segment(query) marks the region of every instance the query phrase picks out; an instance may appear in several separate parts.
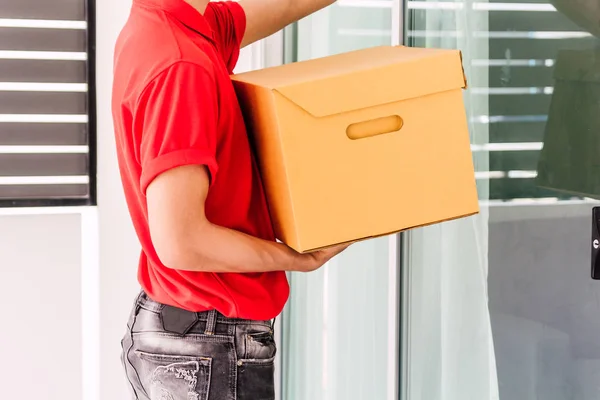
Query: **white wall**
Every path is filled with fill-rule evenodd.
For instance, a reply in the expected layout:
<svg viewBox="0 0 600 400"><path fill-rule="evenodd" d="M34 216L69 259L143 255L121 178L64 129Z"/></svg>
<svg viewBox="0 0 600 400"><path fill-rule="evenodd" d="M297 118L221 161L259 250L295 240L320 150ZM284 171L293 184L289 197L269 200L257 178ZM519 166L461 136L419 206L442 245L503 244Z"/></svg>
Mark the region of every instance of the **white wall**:
<svg viewBox="0 0 600 400"><path fill-rule="evenodd" d="M99 279L100 309L100 399L128 399L128 390L120 362L120 341L125 331L128 314L135 296L139 288L136 281L136 273L140 247L133 230L123 196L116 158L111 109L112 70L114 45L119 32L127 17L131 6L131 0L103 0L97 2L97 108L98 116L98 194L100 275Z"/></svg>
<svg viewBox="0 0 600 400"><path fill-rule="evenodd" d="M0 214L0 302L2 309L0 320L0 383L2 399L43 400L71 400L82 399L82 376L81 361L82 357L81 268L82 232L81 215L74 214L56 215L4 215Z"/></svg>

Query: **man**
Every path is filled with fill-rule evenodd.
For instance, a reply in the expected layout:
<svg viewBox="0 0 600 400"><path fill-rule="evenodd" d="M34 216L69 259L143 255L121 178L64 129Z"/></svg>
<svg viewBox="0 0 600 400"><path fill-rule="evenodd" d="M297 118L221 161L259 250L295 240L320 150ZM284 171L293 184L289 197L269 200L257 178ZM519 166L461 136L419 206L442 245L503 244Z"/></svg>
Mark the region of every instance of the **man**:
<svg viewBox="0 0 600 400"><path fill-rule="evenodd" d="M265 400L274 398L273 360L275 353L271 320L281 312L289 292L285 271L313 271L343 250L345 246L302 255L275 241L261 182L248 140L241 112L229 77L237 61L240 48L274 33L286 25L330 4L333 0L246 0L210 3L206 0L134 0L131 15L118 40L115 55L113 109L120 171L131 216L143 250L140 258L138 278L143 290L136 299L123 342L123 361L134 398L141 400Z"/></svg>

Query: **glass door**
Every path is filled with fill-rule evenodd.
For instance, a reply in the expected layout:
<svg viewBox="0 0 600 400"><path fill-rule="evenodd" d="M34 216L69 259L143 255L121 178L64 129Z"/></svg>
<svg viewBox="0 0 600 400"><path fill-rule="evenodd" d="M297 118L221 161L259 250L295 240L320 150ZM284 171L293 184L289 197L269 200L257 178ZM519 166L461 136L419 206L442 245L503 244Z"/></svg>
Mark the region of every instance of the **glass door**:
<svg viewBox="0 0 600 400"><path fill-rule="evenodd" d="M414 46L461 48L470 89L465 92L482 214L471 218L413 231L407 235L405 311L406 353L403 392L403 399L452 400L476 399L527 400L588 400L600 398L598 380L600 373L600 284L590 279L591 210L600 196L599 156L600 152L600 2L588 0L481 0L407 1L407 44Z"/></svg>
<svg viewBox="0 0 600 400"><path fill-rule="evenodd" d="M398 283L399 275L398 236L393 236L356 244L321 270L310 274L290 274L291 297L284 314L280 347L282 352L282 399L287 400L397 400L399 342L398 337ZM286 62L306 60L366 47L398 43L400 36L400 24L399 1L339 1L334 5L302 21L285 32L285 44Z"/></svg>

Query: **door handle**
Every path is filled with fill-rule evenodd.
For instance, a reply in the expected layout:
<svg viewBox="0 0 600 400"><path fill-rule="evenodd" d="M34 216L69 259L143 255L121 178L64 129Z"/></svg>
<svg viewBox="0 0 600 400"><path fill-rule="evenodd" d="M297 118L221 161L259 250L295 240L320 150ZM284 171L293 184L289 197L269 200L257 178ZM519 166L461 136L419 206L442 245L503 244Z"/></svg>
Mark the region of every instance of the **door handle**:
<svg viewBox="0 0 600 400"><path fill-rule="evenodd" d="M596 280L600 280L600 207L594 207L592 210L592 227L591 250L591 275L592 279Z"/></svg>

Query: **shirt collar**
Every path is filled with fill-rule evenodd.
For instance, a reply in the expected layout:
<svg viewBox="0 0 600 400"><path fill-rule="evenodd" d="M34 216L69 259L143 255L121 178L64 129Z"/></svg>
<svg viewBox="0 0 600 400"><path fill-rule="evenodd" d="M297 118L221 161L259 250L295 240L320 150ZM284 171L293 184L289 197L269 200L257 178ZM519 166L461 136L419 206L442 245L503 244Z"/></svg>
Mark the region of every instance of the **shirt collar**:
<svg viewBox="0 0 600 400"><path fill-rule="evenodd" d="M213 32L205 17L192 6L184 0L134 0L134 4L139 4L162 10L168 13L185 25L189 28L214 41Z"/></svg>

